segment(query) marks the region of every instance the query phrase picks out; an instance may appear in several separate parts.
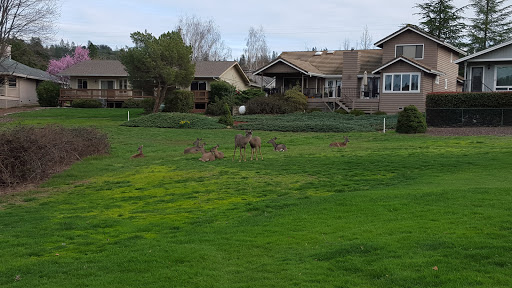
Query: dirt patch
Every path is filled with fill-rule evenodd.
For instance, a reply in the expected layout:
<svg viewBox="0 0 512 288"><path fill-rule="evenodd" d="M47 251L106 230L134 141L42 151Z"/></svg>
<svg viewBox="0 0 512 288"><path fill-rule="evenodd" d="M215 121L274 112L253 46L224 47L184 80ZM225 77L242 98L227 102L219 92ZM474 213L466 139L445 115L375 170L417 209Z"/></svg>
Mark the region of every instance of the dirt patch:
<svg viewBox="0 0 512 288"><path fill-rule="evenodd" d="M512 127L462 127L458 128L428 128L426 134L434 136L512 136Z"/></svg>
<svg viewBox="0 0 512 288"><path fill-rule="evenodd" d="M22 107L3 108L0 109L0 116L5 116L11 114L22 112L31 111L50 108L50 107L31 106L24 106Z"/></svg>

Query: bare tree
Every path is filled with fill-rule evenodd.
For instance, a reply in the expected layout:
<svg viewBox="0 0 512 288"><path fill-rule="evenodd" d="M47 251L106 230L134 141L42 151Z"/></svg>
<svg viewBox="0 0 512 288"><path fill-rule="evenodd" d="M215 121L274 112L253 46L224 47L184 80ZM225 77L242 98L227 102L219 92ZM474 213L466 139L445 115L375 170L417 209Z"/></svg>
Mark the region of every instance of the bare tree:
<svg viewBox="0 0 512 288"><path fill-rule="evenodd" d="M343 42L343 50L350 50L351 46L350 48L350 40L349 38L345 38Z"/></svg>
<svg viewBox="0 0 512 288"><path fill-rule="evenodd" d="M7 48L9 39L29 39L33 37L37 37L43 40L49 40L54 34L54 23L59 15L59 10L57 4L58 0L0 0L0 55L5 55Z"/></svg>
<svg viewBox="0 0 512 288"><path fill-rule="evenodd" d="M244 49L244 53L246 61L246 68L253 71L262 66L270 62L270 58L271 58L269 49L267 45L266 40L265 34L262 25L257 29L250 26L248 37L246 41L246 48Z"/></svg>
<svg viewBox="0 0 512 288"><path fill-rule="evenodd" d="M360 49L367 50L365 49L370 49L373 47L372 38L368 30L368 26L366 24L360 39L359 45L358 45Z"/></svg>
<svg viewBox="0 0 512 288"><path fill-rule="evenodd" d="M226 60L231 57L231 48L227 47L222 39L218 28L213 20L203 20L195 16L180 17L176 30L180 31L182 37L185 44L191 46L193 50L192 56L192 60L197 61L217 61Z"/></svg>

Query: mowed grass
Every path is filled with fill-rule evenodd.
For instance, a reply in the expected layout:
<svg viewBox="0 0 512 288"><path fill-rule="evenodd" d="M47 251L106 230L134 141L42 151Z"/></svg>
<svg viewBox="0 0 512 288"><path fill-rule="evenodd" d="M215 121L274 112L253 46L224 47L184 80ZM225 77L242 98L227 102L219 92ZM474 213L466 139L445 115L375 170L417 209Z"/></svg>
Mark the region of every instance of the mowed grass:
<svg viewBox="0 0 512 288"><path fill-rule="evenodd" d="M58 123L65 125L93 125L107 132L112 144L112 155L88 158L52 178L35 190L0 197L0 286L6 287L512 287L512 219L510 177L512 158L512 137L433 137L425 135L401 135L393 133L316 133L253 131L263 139L263 161L232 162L234 135L241 131L229 129L204 130L120 127L126 119L127 110L87 110L52 109L14 115L20 125ZM209 147L219 144L227 159L206 163L198 161L199 155L184 155L183 151L196 137L203 137ZM274 136L290 150L284 153L276 153L266 141ZM346 148L328 148L330 142L343 140L345 134L351 140ZM140 143L144 145L145 159L129 159Z"/></svg>

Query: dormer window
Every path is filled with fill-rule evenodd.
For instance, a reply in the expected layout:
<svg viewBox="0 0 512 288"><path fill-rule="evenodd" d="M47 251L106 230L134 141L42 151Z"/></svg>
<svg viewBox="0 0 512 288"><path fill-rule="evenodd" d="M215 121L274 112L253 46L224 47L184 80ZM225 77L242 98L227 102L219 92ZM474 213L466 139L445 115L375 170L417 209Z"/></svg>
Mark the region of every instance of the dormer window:
<svg viewBox="0 0 512 288"><path fill-rule="evenodd" d="M397 45L396 48L396 53L395 57L403 56L412 59L423 59L424 57L424 45L422 44L416 45L410 44L406 44L408 45Z"/></svg>

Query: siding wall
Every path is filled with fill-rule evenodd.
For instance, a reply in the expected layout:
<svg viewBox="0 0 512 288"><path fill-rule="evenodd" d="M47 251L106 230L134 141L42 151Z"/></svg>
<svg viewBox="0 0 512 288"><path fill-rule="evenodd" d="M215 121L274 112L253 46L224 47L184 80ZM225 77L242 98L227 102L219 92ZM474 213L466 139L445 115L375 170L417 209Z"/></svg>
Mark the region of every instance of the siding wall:
<svg viewBox="0 0 512 288"><path fill-rule="evenodd" d="M412 31L406 31L389 40L383 44L383 63L387 63L395 58L395 49L396 45L413 44L424 44L424 59L415 59L415 60L428 66L436 70L438 64L437 57L438 50L437 48L438 44L435 42L423 36Z"/></svg>
<svg viewBox="0 0 512 288"><path fill-rule="evenodd" d="M18 83L20 95L20 105L37 105L38 103L37 92L36 90L37 86L37 81L36 80L18 78Z"/></svg>
<svg viewBox="0 0 512 288"><path fill-rule="evenodd" d="M264 76L265 74L280 73L295 73L298 71L288 65L281 62L279 62L264 70Z"/></svg>
<svg viewBox="0 0 512 288"><path fill-rule="evenodd" d="M84 77L73 77L75 76L71 77L69 83L71 88L74 89L78 89L78 79L86 79L87 81L87 89L100 89L100 80L114 80L115 84L114 89L119 89L119 80L121 79L125 79L128 77L107 77L109 76L103 77L94 77L90 76Z"/></svg>
<svg viewBox="0 0 512 288"><path fill-rule="evenodd" d="M220 79L229 83L234 86L239 90L245 90L249 88L248 83L247 85L242 75L233 67L231 67L231 68L221 75Z"/></svg>
<svg viewBox="0 0 512 288"><path fill-rule="evenodd" d="M443 46L438 46L438 59L437 70L446 74L439 76L439 84L434 84L433 88L433 92L452 92L457 91L457 82L458 70L459 66L453 62L459 59L458 54ZM447 80L448 85L445 90L445 80Z"/></svg>

